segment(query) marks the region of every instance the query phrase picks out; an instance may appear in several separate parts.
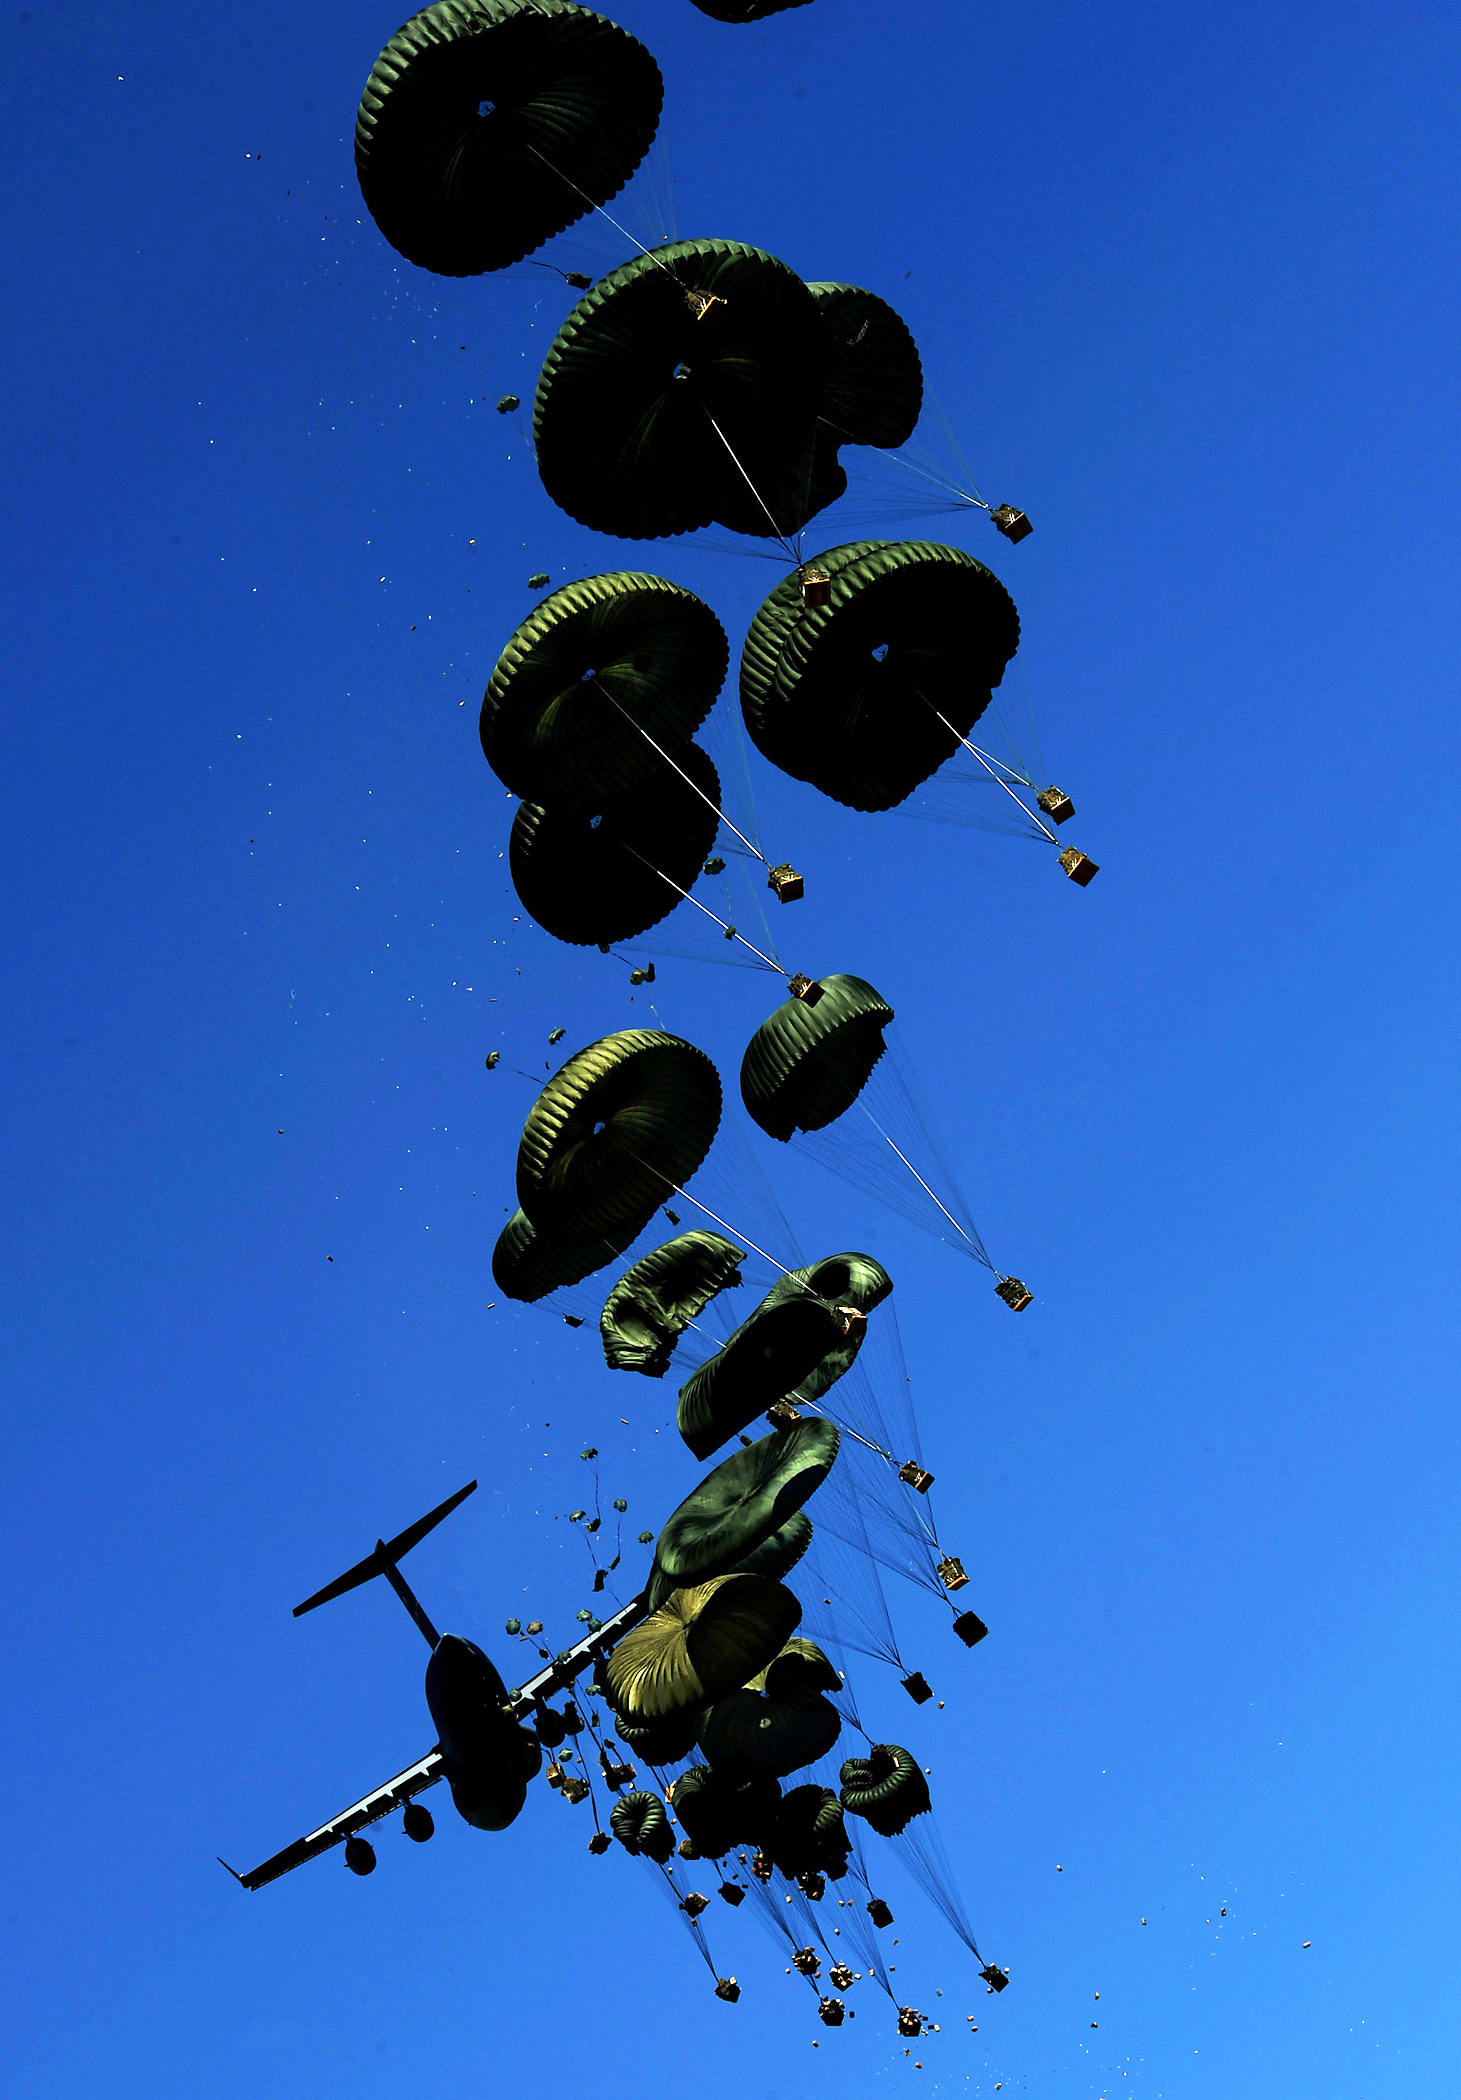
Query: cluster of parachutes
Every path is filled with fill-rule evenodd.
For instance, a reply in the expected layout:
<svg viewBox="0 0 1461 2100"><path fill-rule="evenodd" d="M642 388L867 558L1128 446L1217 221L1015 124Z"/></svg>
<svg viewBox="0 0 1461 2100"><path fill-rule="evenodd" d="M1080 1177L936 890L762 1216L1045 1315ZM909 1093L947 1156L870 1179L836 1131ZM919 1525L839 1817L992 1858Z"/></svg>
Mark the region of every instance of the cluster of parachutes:
<svg viewBox="0 0 1461 2100"><path fill-rule="evenodd" d="M892 1916L867 1879L861 1830L909 1842L925 1885L975 1947L933 1836L926 1777L909 1750L868 1737L836 1653L858 1648L896 1662L915 1701L933 1696L920 1672L904 1672L881 1593L861 1612L819 1556L838 1540L871 1569L870 1512L881 1510L933 1588L949 1597L967 1578L938 1542L917 1450L899 1452L858 1356L893 1280L873 1257L852 1251L782 1272L759 1304L680 1386L676 1426L695 1460L716 1462L660 1529L634 1622L596 1653L594 1689L612 1713L617 1753L577 1709L538 1711L540 1742L589 1729L614 1805L610 1833L663 1875L695 1931L708 1899L675 1883L686 1861L717 1861L727 1904L755 1898L838 2025L843 2003L818 1988L820 1937L837 1990L858 1978L831 1942L846 1930L871 1976L893 1994L871 1938ZM851 809L881 812L902 803L962 748L988 763L969 739L1019 645L1019 615L999 579L958 547L868 539L805 558L799 535L847 486L843 446L897 453L923 411L923 365L905 321L869 289L803 278L757 246L700 237L643 250L598 280L562 272L581 295L545 355L531 407L535 455L544 490L577 523L624 539L666 539L712 525L782 546L791 568L751 621L739 672L744 731L769 762ZM656 574L617 570L564 584L539 602L504 647L481 704L483 754L517 803L507 857L525 911L557 940L607 950L656 926L690 896L726 821L717 766L695 740L725 684L730 644L717 616L696 594ZM363 198L383 235L408 261L445 276L510 268L623 190L655 139L664 93L658 65L636 37L571 0L435 0L393 36L375 63L356 118L355 159ZM516 1208L494 1247L492 1276L507 1297L536 1303L617 1262L705 1162L723 1117L720 1075L697 1046L660 1028L618 1030L573 1053L536 1096L517 1147ZM784 1145L848 1128L885 1056L892 1006L860 976L797 976L745 1048L739 1089L750 1118ZM723 1232L693 1228L634 1260L606 1295L598 1321L607 1367L660 1378L712 1300L739 1283L748 1251ZM989 1262L977 1233L908 1136L868 1109L880 1173L890 1153L977 1259ZM692 0L716 21L751 22L807 0ZM867 1894L827 1936L811 1907L851 1873ZM815 1772L851 1726L865 1741L830 1784ZM591 1791L557 1759L548 1778L572 1801ZM990 515L1012 542L1030 530L1024 515L1004 505ZM785 864L768 877L782 902L800 895L802 880ZM808 1613L785 1579L800 1565L813 1576ZM996 1271L1000 1296L1021 1310L1030 1293ZM1057 824L1070 806L1052 787L1038 799ZM986 1629L967 1611L954 1626L969 1647ZM900 2033L922 2032L922 2015L900 2007ZM655 1791L636 1786L633 1758L656 1774Z"/></svg>

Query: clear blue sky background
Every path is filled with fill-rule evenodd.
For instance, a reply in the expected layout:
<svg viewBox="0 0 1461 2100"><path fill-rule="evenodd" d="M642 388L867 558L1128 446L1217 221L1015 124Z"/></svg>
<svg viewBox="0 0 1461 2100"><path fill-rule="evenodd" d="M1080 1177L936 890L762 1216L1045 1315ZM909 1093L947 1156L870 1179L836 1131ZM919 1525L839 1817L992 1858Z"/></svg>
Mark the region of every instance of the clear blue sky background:
<svg viewBox="0 0 1461 2100"><path fill-rule="evenodd" d="M585 1819L540 1788L505 1837L442 1821L424 1850L387 1827L368 1883L331 1858L252 1898L213 1862L261 1858L427 1748L420 1640L382 1587L295 1624L291 1603L476 1472L483 1489L410 1565L437 1620L497 1647L509 1611L567 1626L582 1595L580 1445L601 1446L604 1488L654 1526L695 1476L666 1429L674 1390L607 1374L588 1330L497 1301L488 1270L527 1090L483 1053L525 1064L648 1015L621 968L516 923L501 860L510 809L476 747L476 705L532 573L648 564L703 591L738 642L776 568L726 552L598 542L553 511L496 396L530 378L566 302L553 279L438 283L397 259L360 209L348 145L359 88L396 17L353 7L5 0L5 957L5 1403L6 2086L30 2096L377 2096L589 2086L608 2100L678 2089L767 2100L920 2081L951 2093L1410 2100L1457 2086L1456 816L1456 33L1446 7L828 0L739 32L668 0L622 9L661 62L679 230L754 241L807 274L870 285L904 310L982 486L1036 520L1017 550L976 517L960 535L1014 590L1047 759L1103 872L1083 893L1031 845L841 810L755 762L763 827L808 873L808 899L777 920L801 968L857 970L891 995L991 1250L1038 1293L1016 1320L977 1270L787 1153L760 1154L807 1257L856 1243L888 1263L948 1532L992 1636L968 1655L912 1591L891 1593L905 1643L948 1703L916 1711L873 1664L859 1676L864 1712L927 1761L981 1943L1013 1976L996 2003L939 1920L889 1867L908 1995L943 2017L916 2073L866 1984L857 2025L826 2035L751 1918L715 1910L712 1946L746 1991L729 2009L633 1861L588 1858ZM776 987L756 974L663 960L654 1011L734 1070Z"/></svg>

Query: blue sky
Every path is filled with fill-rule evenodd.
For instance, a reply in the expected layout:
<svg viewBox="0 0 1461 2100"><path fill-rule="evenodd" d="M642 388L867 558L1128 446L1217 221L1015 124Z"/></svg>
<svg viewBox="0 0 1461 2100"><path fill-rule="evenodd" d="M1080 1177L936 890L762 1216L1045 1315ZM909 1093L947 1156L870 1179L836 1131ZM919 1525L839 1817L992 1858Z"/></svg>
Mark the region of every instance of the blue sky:
<svg viewBox="0 0 1461 2100"><path fill-rule="evenodd" d="M482 1488L410 1565L437 1622L485 1641L511 1612L567 1625L583 1597L582 1548L562 1516L600 1447L603 1490L655 1527L695 1476L669 1429L674 1389L613 1376L553 1313L503 1303L489 1278L528 1088L482 1056L531 1069L563 1047L648 1018L624 971L528 925L505 886L508 804L476 746L476 710L536 572L647 566L691 585L715 607L737 647L777 568L759 557L695 545L602 542L554 512L517 428L490 404L531 377L568 302L528 274L431 280L387 248L358 202L348 144L359 90L393 16L45 0L0 11L5 30L7 2080L16 2093L280 2098L561 2082L578 2077L609 2100L670 2087L779 2100L914 2079L977 2095L1391 2098L1455 2089L1456 1436L1455 19L1441 7L971 6L827 0L738 32L676 0L637 0L619 18L657 55L667 82L662 154L624 203L891 298L983 489L1024 506L1035 534L1017 549L980 520L890 522L890 535L946 533L989 562L1017 602L1049 773L1103 872L1087 891L1016 840L854 814L753 760L756 804L808 879L775 926L795 967L856 970L895 1005L976 1220L1038 1302L1016 1319L985 1274L792 1153L729 1140L716 1173L749 1218L768 1216L762 1170L806 1259L852 1244L891 1272L942 1519L992 1636L971 1655L913 1590L889 1591L903 1646L946 1703L916 1710L875 1664L858 1697L877 1727L918 1748L982 1945L1013 1987L988 1999L946 1928L891 1865L902 1978L943 2027L915 2071L866 1985L856 2025L827 2035L744 1913L715 1913L712 1946L745 1995L718 2004L682 1930L631 1860L589 1859L582 1816L539 1788L510 1832L381 1839L381 1869L356 1882L335 1857L249 1898L226 1880L426 1750L420 1640L382 1587L294 1623L290 1606L476 1473ZM733 1092L740 1052L776 998L771 979L674 955L660 960L652 1014L714 1055ZM621 259L610 229L580 241L591 269Z"/></svg>

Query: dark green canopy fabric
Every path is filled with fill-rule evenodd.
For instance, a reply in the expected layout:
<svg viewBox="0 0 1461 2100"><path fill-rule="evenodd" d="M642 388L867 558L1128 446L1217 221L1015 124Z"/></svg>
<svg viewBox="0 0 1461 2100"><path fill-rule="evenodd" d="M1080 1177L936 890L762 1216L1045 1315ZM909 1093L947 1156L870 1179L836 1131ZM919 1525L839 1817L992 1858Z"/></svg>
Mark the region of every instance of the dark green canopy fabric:
<svg viewBox="0 0 1461 2100"><path fill-rule="evenodd" d="M735 1566L798 1511L825 1479L837 1457L841 1434L832 1423L813 1416L777 1430L734 1453L708 1474L677 1508L660 1531L656 1549L657 1565L673 1580L681 1583L702 1582ZM748 1671L736 1682L741 1685L754 1672Z"/></svg>
<svg viewBox="0 0 1461 2100"><path fill-rule="evenodd" d="M572 1285L620 1256L642 1229L642 1222L589 1242L577 1243L539 1234L519 1208L503 1228L494 1249L491 1267L494 1281L503 1294L521 1302L534 1303L556 1289Z"/></svg>
<svg viewBox="0 0 1461 2100"><path fill-rule="evenodd" d="M696 1457L704 1459L807 1378L846 1337L846 1323L826 1301L801 1293L791 1297L783 1293L774 1304L768 1298L735 1331L722 1348L692 1374L679 1393L676 1422L683 1439Z"/></svg>
<svg viewBox="0 0 1461 2100"><path fill-rule="evenodd" d="M779 1580L803 1558L812 1541L813 1527L804 1511L797 1511L759 1545L737 1562L733 1571L759 1574Z"/></svg>
<svg viewBox="0 0 1461 2100"><path fill-rule="evenodd" d="M929 1811L931 1804L925 1777L911 1753L897 1744L873 1744L866 1758L850 1758L841 1766L841 1803L846 1812L864 1817L879 1834L889 1837L899 1834L914 1817Z"/></svg>
<svg viewBox="0 0 1461 2100"><path fill-rule="evenodd" d="M615 1732L624 1744L646 1763L658 1767L675 1764L689 1754L695 1743L699 1717L698 1710L691 1708L651 1720L645 1720L622 1714L615 1714Z"/></svg>
<svg viewBox="0 0 1461 2100"><path fill-rule="evenodd" d="M776 1867L789 1878L808 1872L841 1872L845 1867L850 1849L839 1799L832 1789L809 1783L784 1794L767 1846Z"/></svg>
<svg viewBox="0 0 1461 2100"><path fill-rule="evenodd" d="M604 1680L615 1710L631 1717L653 1719L680 1710L700 1708L743 1684L778 1653L800 1622L801 1606L790 1590L761 1576L736 1574L674 1591L665 1604L621 1637L604 1664Z"/></svg>
<svg viewBox="0 0 1461 2100"><path fill-rule="evenodd" d="M543 1089L524 1126L517 1161L518 1203L539 1232L582 1241L642 1224L701 1164L713 1140L721 1112L721 1084L709 1057L681 1038L659 1031L626 1029L577 1051Z"/></svg>
<svg viewBox="0 0 1461 2100"><path fill-rule="evenodd" d="M921 414L923 392L922 367L913 337L898 313L883 300L862 288L832 282L808 283L829 335L830 360L818 424L809 500L805 510L808 518L845 493L848 479L838 456L840 446L847 443L890 449L905 443L912 435Z"/></svg>
<svg viewBox="0 0 1461 2100"><path fill-rule="evenodd" d="M713 1768L703 1765L692 1766L674 1782L672 1804L675 1817L696 1850L703 1857L718 1858L737 1844L759 1845L775 1825L781 1797L776 1778L765 1769L725 1764Z"/></svg>
<svg viewBox="0 0 1461 2100"><path fill-rule="evenodd" d="M474 275L514 263L620 191L656 136L664 88L654 59L636 39L603 17L562 0L439 0L406 23L383 49L367 82L356 120L355 159L362 195L383 236L407 259L440 275Z"/></svg>
<svg viewBox="0 0 1461 2100"><path fill-rule="evenodd" d="M812 1541L813 1527L803 1511L797 1511L758 1546L738 1560L728 1572L753 1574L779 1580L803 1558ZM677 1585L664 1571L656 1558L650 1573L648 1596L650 1608L655 1609L665 1602Z"/></svg>
<svg viewBox="0 0 1461 2100"><path fill-rule="evenodd" d="M599 1325L609 1368L631 1370L657 1379L666 1372L680 1335L719 1292L740 1284L739 1267L745 1252L715 1232L693 1230L681 1234L639 1259L617 1282L604 1305Z"/></svg>
<svg viewBox="0 0 1461 2100"><path fill-rule="evenodd" d="M1013 602L992 572L956 547L911 541L850 543L817 557L812 565L830 579L829 603L819 608L804 604L800 576L793 572L768 597L751 623L741 661L740 690L743 715L753 742L772 763L848 806L872 812L898 805L954 752L981 716L1019 643L1019 620Z"/></svg>
<svg viewBox="0 0 1461 2100"><path fill-rule="evenodd" d="M664 787L672 773L662 753L684 747L711 709L725 679L729 650L724 630L712 610L697 595L664 579L635 572L614 572L582 579L554 590L521 623L503 650L485 692L478 727L484 753L503 784L519 796L551 806L601 811L608 798Z"/></svg>
<svg viewBox="0 0 1461 2100"><path fill-rule="evenodd" d="M894 1017L893 1010L869 983L852 975L834 974L820 980L821 997L815 1004L790 996L755 1032L744 1054L741 1071L741 1094L748 1112L763 1130L784 1143L798 1130L819 1131L842 1115L855 1101L884 1050L883 1031Z"/></svg>
<svg viewBox="0 0 1461 2100"><path fill-rule="evenodd" d="M634 938L676 909L692 886L714 844L719 826L720 782L711 760L693 744L670 748L663 779L636 792L606 801L599 812L524 801L519 807L509 837L509 868L519 900L535 921L556 938L575 945L606 945Z"/></svg>
<svg viewBox="0 0 1461 2100"><path fill-rule="evenodd" d="M656 1795L647 1791L632 1791L624 1794L611 1809L609 1819L612 1832L630 1854L642 1854L660 1863L668 1860L674 1848L674 1838L665 1808Z"/></svg>
<svg viewBox="0 0 1461 2100"><path fill-rule="evenodd" d="M768 1294L767 1304L791 1300L794 1295L812 1294L838 1309L849 1308L864 1315L864 1320L847 1323L816 1365L786 1396L796 1406L812 1406L819 1402L855 1361L866 1335L866 1316L892 1292L892 1280L882 1266L865 1254L851 1252L828 1257L822 1262L787 1273Z"/></svg>
<svg viewBox="0 0 1461 2100"><path fill-rule="evenodd" d="M793 530L804 521L805 478L828 366L830 337L815 301L796 273L767 253L738 243L705 239L673 243L624 264L592 287L565 321L543 364L534 404L534 429L540 476L551 498L581 524L626 538L654 538L682 533L714 522L755 535Z"/></svg>
<svg viewBox="0 0 1461 2100"><path fill-rule="evenodd" d="M810 1640L790 1642L778 1657L744 1688L713 1704L701 1717L698 1740L712 1766L729 1761L758 1766L782 1778L831 1751L841 1732L841 1716L823 1692L840 1689L841 1681L823 1653Z"/></svg>

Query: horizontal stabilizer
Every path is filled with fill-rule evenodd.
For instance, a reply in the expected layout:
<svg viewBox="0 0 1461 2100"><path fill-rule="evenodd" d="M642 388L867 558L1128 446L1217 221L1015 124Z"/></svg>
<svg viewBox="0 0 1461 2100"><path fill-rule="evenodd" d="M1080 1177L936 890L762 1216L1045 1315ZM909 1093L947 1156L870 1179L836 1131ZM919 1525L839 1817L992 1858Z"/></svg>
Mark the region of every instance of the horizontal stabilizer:
<svg viewBox="0 0 1461 2100"><path fill-rule="evenodd" d="M390 1541L380 1542L370 1555L293 1609L296 1617L361 1585L394 1565L476 1489L477 1483L475 1479Z"/></svg>

